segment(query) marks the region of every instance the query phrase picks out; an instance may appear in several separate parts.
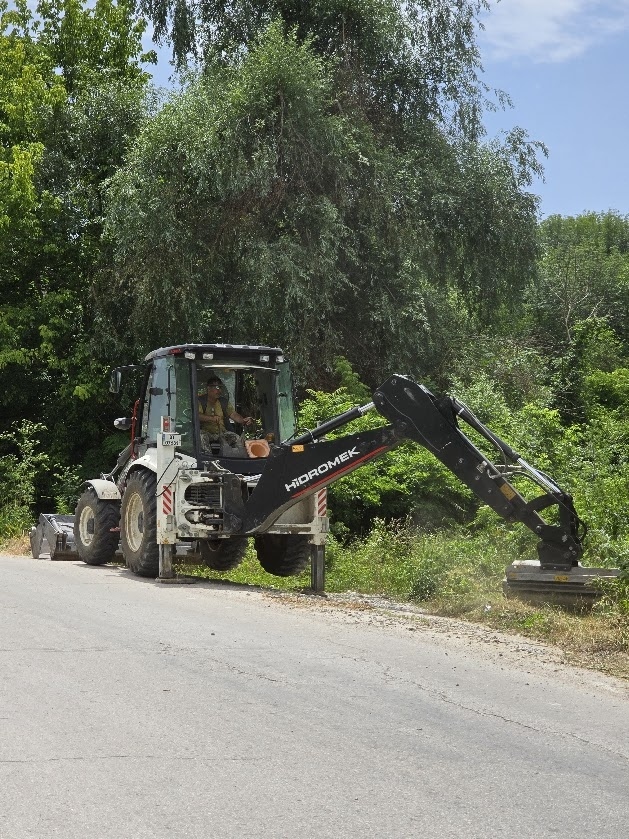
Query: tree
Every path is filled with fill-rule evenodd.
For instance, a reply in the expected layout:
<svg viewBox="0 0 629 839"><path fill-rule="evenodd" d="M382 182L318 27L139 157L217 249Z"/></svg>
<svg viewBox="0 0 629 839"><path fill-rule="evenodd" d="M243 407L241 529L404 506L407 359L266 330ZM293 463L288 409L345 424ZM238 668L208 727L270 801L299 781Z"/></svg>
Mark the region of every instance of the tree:
<svg viewBox="0 0 629 839"><path fill-rule="evenodd" d="M625 365L629 350L629 332L624 314L629 303L629 218L610 212L603 214L589 213L573 218L551 217L540 223L539 234L541 252L537 274L533 277L526 294L524 327L547 360L548 378L554 388L556 403L567 420L583 419L588 412L587 378L597 371L609 373Z"/></svg>
<svg viewBox="0 0 629 839"><path fill-rule="evenodd" d="M30 361L37 328L34 310L41 296L41 290L29 269L33 252L39 250L44 221L57 212L57 204L50 192L38 190L35 178L46 150L42 139L48 125L65 100L65 92L62 82L55 75L50 57L34 43L30 36L18 34L30 19L25 2L10 11L3 0L0 4L0 138L0 284L2 305L0 367L6 377L3 382L4 404L12 407L12 416L16 419L22 415L28 398L25 394L23 377L15 374L26 369Z"/></svg>
<svg viewBox="0 0 629 839"><path fill-rule="evenodd" d="M54 0L40 3L34 14L23 1L10 11L2 0L0 27L0 239L0 321L1 325L0 382L4 396L1 420L5 428L22 419L43 423L42 440L53 464L86 459L86 452L100 445L104 434L104 410L110 408L104 390L103 359L93 356L94 337L97 330L91 287L100 251L102 182L114 172L145 113L145 88L148 77L140 67L142 26L133 18L129 6L101 0L85 8L74 0Z"/></svg>
<svg viewBox="0 0 629 839"><path fill-rule="evenodd" d="M629 298L629 217L610 212L604 214L588 213L572 218L552 216L540 224L541 255L538 281L531 289L530 304L549 345L567 346L572 343L574 326L579 322L593 318L606 318L624 341L629 340L629 331L624 314Z"/></svg>
<svg viewBox="0 0 629 839"><path fill-rule="evenodd" d="M522 137L513 137L503 146L483 146L445 121L445 102L438 101L450 71L442 70L442 85L422 94L415 82L402 79L409 98L391 92L382 79L357 74L354 85L339 91L340 54L332 58L313 40L303 40L298 26L287 32L285 20L276 20L239 56L235 50L228 62L212 62L146 126L124 168L112 179L107 212L107 235L111 250L111 269L105 276L104 289L112 282L136 314L133 324L145 349L154 342L223 337L236 341L266 340L285 345L302 368L324 377L336 354L345 353L370 383L395 367L425 373L444 364L452 332L472 317L486 316L497 296L506 306L516 298L531 270L535 248L535 198L523 191L532 165L524 154ZM397 41L399 57L410 51L400 32L400 10L382 2L392 15L387 35ZM470 62L474 50L440 56L445 65ZM157 324L144 315L165 299L169 305ZM124 333L125 325L110 311L111 323ZM425 96L421 114L415 107L418 96ZM418 69L414 52L407 71ZM459 98L466 101L463 81Z"/></svg>

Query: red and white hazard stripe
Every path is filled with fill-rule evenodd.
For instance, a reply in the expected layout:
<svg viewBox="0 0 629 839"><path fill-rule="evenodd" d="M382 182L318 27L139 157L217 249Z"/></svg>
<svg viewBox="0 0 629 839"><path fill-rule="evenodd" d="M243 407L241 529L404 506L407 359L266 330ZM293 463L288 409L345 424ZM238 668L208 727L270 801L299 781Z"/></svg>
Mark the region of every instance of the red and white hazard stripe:
<svg viewBox="0 0 629 839"><path fill-rule="evenodd" d="M327 489L322 489L316 493L316 502L317 516L321 517L325 517L327 514Z"/></svg>
<svg viewBox="0 0 629 839"><path fill-rule="evenodd" d="M164 485L162 495L162 505L163 513L167 515L171 514L173 509L173 494L172 490L168 487Z"/></svg>

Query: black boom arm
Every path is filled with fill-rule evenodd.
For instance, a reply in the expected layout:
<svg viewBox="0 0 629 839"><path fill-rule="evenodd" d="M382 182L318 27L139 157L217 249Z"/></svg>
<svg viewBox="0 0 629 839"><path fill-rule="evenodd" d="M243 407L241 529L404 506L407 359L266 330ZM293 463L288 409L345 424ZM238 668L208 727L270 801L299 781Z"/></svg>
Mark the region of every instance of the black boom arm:
<svg viewBox="0 0 629 839"><path fill-rule="evenodd" d="M394 375L384 382L373 395L373 402L350 410L274 449L256 488L239 515L240 531L252 533L264 531L286 510L303 499L393 448L406 439L415 441L431 452L484 502L507 521L522 523L539 537L538 553L542 569L565 571L576 565L583 552L582 543L586 528L576 513L570 496L562 490L547 476L530 465L506 443L480 422L466 405L449 395L438 399L425 387L404 376ZM326 434L349 423L374 408L390 422L390 426L318 442ZM459 420L463 420L497 450L503 462L495 465L459 428ZM514 475L526 477L544 491L528 502L508 480ZM541 517L540 512L553 506L558 509L558 524L550 524Z"/></svg>
<svg viewBox="0 0 629 839"><path fill-rule="evenodd" d="M561 489L547 476L527 463L521 456L478 420L466 405L453 397L436 398L427 388L399 374L389 378L374 394L373 401L378 411L390 421L397 436L413 440L430 451L483 501L507 521L522 523L539 537L538 553L542 569L567 570L577 563L583 552L582 542L586 529L575 510L570 496ZM503 462L497 465L487 458L459 428L458 420L463 420L494 447L501 454ZM543 494L528 502L507 479L514 475L524 476L544 490ZM554 505L558 508L558 524L549 524L540 516L541 511Z"/></svg>

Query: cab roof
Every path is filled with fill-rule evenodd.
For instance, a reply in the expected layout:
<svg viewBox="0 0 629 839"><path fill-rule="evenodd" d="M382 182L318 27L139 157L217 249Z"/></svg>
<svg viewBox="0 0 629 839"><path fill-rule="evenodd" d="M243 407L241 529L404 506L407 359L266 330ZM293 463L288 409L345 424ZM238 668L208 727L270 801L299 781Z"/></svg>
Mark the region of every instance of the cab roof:
<svg viewBox="0 0 629 839"><path fill-rule="evenodd" d="M171 355L181 355L187 353L194 353L195 357L201 360L210 356L215 360L231 360L238 359L243 361L260 362L260 355L267 355L271 357L267 361L275 361L278 356L284 356L282 348L256 345L218 344L196 344L190 343L156 349L145 357L145 362L156 358Z"/></svg>

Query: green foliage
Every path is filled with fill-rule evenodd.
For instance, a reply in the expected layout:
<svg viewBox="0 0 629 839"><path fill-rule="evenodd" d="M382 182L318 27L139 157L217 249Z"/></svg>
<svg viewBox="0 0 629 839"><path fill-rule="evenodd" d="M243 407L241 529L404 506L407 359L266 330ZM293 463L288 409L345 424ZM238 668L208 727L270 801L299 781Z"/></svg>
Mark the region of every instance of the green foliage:
<svg viewBox="0 0 629 839"><path fill-rule="evenodd" d="M629 333L624 315L629 299L629 218L612 212L604 214L588 213L575 218L551 217L540 224L541 255L537 280L530 285L528 293L527 321L531 334L554 363L553 386L559 406L568 420L583 420L586 410L582 398L583 378L596 370L610 372L624 364Z"/></svg>
<svg viewBox="0 0 629 839"><path fill-rule="evenodd" d="M129 5L103 0L88 5L71 0L49 0L33 8L21 1L9 12L6 2L0 2L0 384L3 394L0 427L7 429L22 419L42 423L41 444L51 459L48 466L38 462L37 493L49 509L57 482L53 471L64 470L98 448L113 405L105 389L104 332L93 305L92 285L99 260L102 217L101 185L115 170L145 114L144 91L147 77L140 67L143 24L134 18Z"/></svg>
<svg viewBox="0 0 629 839"><path fill-rule="evenodd" d="M229 335L230 340L246 342L256 339L286 347L307 382L323 380L339 354L346 354L364 379L375 384L394 369L426 374L449 364L452 334L470 319L486 318L497 296L508 309L519 298L535 254L535 199L522 188L534 164L523 135L502 144L479 145L474 132L457 133L445 117L449 108L475 98L464 80L474 73L474 46L463 21L474 4L463 4L457 24L461 42L455 45L445 24L456 14L435 3L443 17L419 16L413 22L415 52L401 6L382 2L375 18L384 29L353 64L340 47L322 48L322 31L305 25L296 13L266 23L262 9L245 50L235 50L229 62L212 61L146 125L125 166L112 179L108 197L106 229L111 258L98 295L99 309L123 347L135 342L145 349L159 344ZM341 31L345 17L336 5L325 12L321 3L314 12ZM111 286L127 305L124 318L110 303ZM165 299L169 305L159 322L144 315ZM355 3L351 8L360 16L375 3ZM342 73L355 73L351 84L338 82ZM378 75L392 55L398 74L391 68ZM135 335L129 335L128 309L132 310ZM368 29L359 26L360 37L369 41ZM343 47L351 50L351 26ZM238 17L233 8L225 26Z"/></svg>
<svg viewBox="0 0 629 839"><path fill-rule="evenodd" d="M621 367L611 371L595 370L585 377L583 381L582 396L588 413L596 412L595 406L599 406L609 410L626 410L629 405L629 368Z"/></svg>
<svg viewBox="0 0 629 839"><path fill-rule="evenodd" d="M216 71L192 83L187 92L167 105L143 133L127 165L111 182L107 228L114 261L112 275L118 294L131 302L137 336L144 347L187 339L208 340L229 330L231 339L249 343L252 336L277 343L291 333L298 358L302 347L322 346L317 313L328 309L338 275L334 257L345 233L337 205L345 170L356 164L356 153L342 117L328 113L329 82L319 61L309 50L271 28L259 45L247 55L240 71ZM158 305L163 313L159 321L144 315Z"/></svg>
<svg viewBox="0 0 629 839"><path fill-rule="evenodd" d="M146 29L146 21L135 16L135 3L124 0L96 0L88 5L80 0L38 0L37 13L42 25L38 29L38 42L56 67L60 68L66 90L71 94L93 85L100 86L105 79L110 83L115 81L122 86L146 82L150 76L141 68L141 63L156 62L155 52L142 53L142 36Z"/></svg>
<svg viewBox="0 0 629 839"><path fill-rule="evenodd" d="M543 405L552 405L553 396L549 373L548 356L542 352L526 334L520 334L512 328L508 333L500 321L500 312L497 311L495 324L485 332L462 335L458 343L458 349L449 373L449 389L460 398L475 405L480 418L486 417L488 422L497 421L502 416L528 402L533 402Z"/></svg>
<svg viewBox="0 0 629 839"><path fill-rule="evenodd" d="M421 533L409 522L386 521L376 518L369 534L363 539L344 544L332 539L327 549L328 591L353 590L422 602L440 603L440 607L447 611L460 613L477 606L485 597L493 598L507 563L516 556L504 534L473 534L464 529L456 528L437 533Z"/></svg>
<svg viewBox="0 0 629 839"><path fill-rule="evenodd" d="M341 538L354 534L367 532L374 517L387 521L410 518L416 526L431 530L462 520L474 507L471 494L434 456L421 447L408 443L404 443L351 473L329 487L329 500L334 532ZM314 428L318 424L353 407L360 400L352 399L346 388L342 387L330 393L309 390L309 397L300 408L300 423L306 428ZM375 412L371 412L328 435L330 439L386 425L384 418ZM348 363L344 360L339 367L343 375L353 388L360 390L360 384Z"/></svg>
<svg viewBox="0 0 629 839"><path fill-rule="evenodd" d="M588 538L589 560L595 558L605 565L615 565L624 555L629 544L629 524L627 520L625 500L629 489L629 423L623 413L599 411L587 425L583 426L565 468L570 471L575 503L582 511L591 528Z"/></svg>
<svg viewBox="0 0 629 839"><path fill-rule="evenodd" d="M51 509L60 514L69 515L74 514L77 499L81 492L81 488L83 481L79 467L60 464L53 471L53 495ZM96 473L92 472L88 475L91 477Z"/></svg>
<svg viewBox="0 0 629 839"><path fill-rule="evenodd" d="M284 33L295 31L301 42L312 39L314 51L335 67L338 86L347 102L355 101L368 105L373 115L389 120L393 111L416 113L423 117L429 109L445 117L453 102L460 105L456 116L472 131L478 127L478 101L480 84L476 72L479 66L479 57L474 38L478 15L489 7L486 0L464 0L455 4L442 0L423 0L419 3L405 4L395 0L315 0L305 3L280 0L238 0L227 4L213 0L198 0L184 4L171 0L141 0L139 8L154 24L157 38L169 37L176 63L181 66L191 59L200 59L206 66L237 59L271 23L276 22Z"/></svg>
<svg viewBox="0 0 629 839"><path fill-rule="evenodd" d="M350 400L354 401L358 404L364 404L371 400L371 393L368 387L361 381L359 376L354 370L350 362L345 358L341 356L334 361L334 371L339 381L339 385Z"/></svg>
<svg viewBox="0 0 629 839"><path fill-rule="evenodd" d="M625 339L628 334L626 320L622 314L627 302L629 275L629 218L612 212L602 214L588 213L574 218L550 217L540 224L540 240L542 251L539 268L538 285L532 287L531 310L535 315L540 336L551 345L572 343L574 324L594 317L607 319L616 334Z"/></svg>
<svg viewBox="0 0 629 839"><path fill-rule="evenodd" d="M592 384L600 372L613 372L615 368L622 367L624 363L622 342L614 330L610 327L607 319L592 316L586 320L575 323L572 332L571 341L556 364L557 370L555 388L557 392L556 400L566 420L582 420L588 417L595 405L589 405L589 399L595 395L587 383L590 379Z"/></svg>
<svg viewBox="0 0 629 839"><path fill-rule="evenodd" d="M33 520L34 506L37 493L37 477L50 463L48 455L40 451L40 437L45 428L40 424L24 421L19 424L15 424L12 431L0 432L0 511L0 534L4 537L18 536L29 530Z"/></svg>

